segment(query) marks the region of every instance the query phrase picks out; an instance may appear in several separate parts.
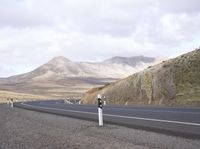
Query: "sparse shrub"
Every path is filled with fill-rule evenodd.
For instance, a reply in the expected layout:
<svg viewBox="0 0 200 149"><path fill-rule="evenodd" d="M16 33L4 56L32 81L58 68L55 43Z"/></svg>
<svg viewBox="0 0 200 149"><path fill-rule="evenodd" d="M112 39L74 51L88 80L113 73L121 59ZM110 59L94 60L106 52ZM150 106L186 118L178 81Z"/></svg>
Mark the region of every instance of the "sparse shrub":
<svg viewBox="0 0 200 149"><path fill-rule="evenodd" d="M169 66L168 64L164 64L163 67L165 68Z"/></svg>

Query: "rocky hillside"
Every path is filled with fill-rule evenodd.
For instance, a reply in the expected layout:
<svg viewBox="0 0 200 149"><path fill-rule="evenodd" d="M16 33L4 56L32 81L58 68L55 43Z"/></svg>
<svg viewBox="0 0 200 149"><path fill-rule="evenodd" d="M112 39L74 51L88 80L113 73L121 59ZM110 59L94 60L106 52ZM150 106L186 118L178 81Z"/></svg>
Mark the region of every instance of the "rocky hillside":
<svg viewBox="0 0 200 149"><path fill-rule="evenodd" d="M81 95L90 88L105 84L106 82L115 81L122 78L156 63L161 61L155 58L139 56L137 57L116 57L100 62L74 62L64 57L56 57L51 60L47 63L30 72L23 74L0 79L0 90L12 91L14 92L34 94L41 95L49 96L61 98L70 95L76 95L80 96Z"/></svg>
<svg viewBox="0 0 200 149"><path fill-rule="evenodd" d="M134 74L122 80L118 81L114 83L109 83L104 86L92 89L88 91L85 95L83 99L84 103L94 103L97 93L104 94L107 98L107 102L111 104L134 105L200 105L200 49L196 49L196 50L178 57L161 63L152 67L151 66L143 71Z"/></svg>

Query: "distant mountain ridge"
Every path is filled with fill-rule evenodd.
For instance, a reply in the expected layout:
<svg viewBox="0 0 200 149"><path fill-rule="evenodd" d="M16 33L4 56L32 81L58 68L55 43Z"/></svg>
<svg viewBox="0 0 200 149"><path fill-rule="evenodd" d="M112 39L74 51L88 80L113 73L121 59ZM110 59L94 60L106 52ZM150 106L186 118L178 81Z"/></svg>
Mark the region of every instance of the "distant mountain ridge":
<svg viewBox="0 0 200 149"><path fill-rule="evenodd" d="M165 61L157 65L151 66L144 70L134 74L128 77L113 83L109 83L104 86L94 88L88 91L83 98L84 103L94 103L96 98L97 94L104 94L107 98L107 102L111 104L132 105L193 105L200 106L200 48L193 51L180 56L176 58Z"/></svg>
<svg viewBox="0 0 200 149"><path fill-rule="evenodd" d="M134 67L139 63L141 62L144 63L151 63L155 61L156 59L157 58L149 57L140 56L128 57L121 57L118 56L114 57L110 59L104 61L104 63L110 63L121 64L128 65Z"/></svg>
<svg viewBox="0 0 200 149"><path fill-rule="evenodd" d="M60 56L54 58L47 63L43 65L28 73L23 74L9 77L7 79L11 81L18 82L17 80L19 80L19 82L28 81L31 79L36 79L48 77L53 77L57 76L66 77L87 77L108 78L121 78L133 73L139 71L144 68L159 62L156 58L140 56L125 58L127 57L114 57L101 62L74 62L64 57Z"/></svg>
<svg viewBox="0 0 200 149"><path fill-rule="evenodd" d="M19 92L26 93L32 93L36 94L38 93L43 95L43 90L47 95L53 92L55 92L56 97L59 93L63 94L64 92L68 93L69 92L76 94L77 92L82 93L91 87L104 84L111 81L111 82L120 78L123 78L131 74L139 71L161 61L157 59L150 57L139 56L133 57L114 57L101 62L74 62L64 57L60 56L54 58L45 64L41 66L30 72L5 78L0 79L0 89ZM59 91L62 90L62 92Z"/></svg>

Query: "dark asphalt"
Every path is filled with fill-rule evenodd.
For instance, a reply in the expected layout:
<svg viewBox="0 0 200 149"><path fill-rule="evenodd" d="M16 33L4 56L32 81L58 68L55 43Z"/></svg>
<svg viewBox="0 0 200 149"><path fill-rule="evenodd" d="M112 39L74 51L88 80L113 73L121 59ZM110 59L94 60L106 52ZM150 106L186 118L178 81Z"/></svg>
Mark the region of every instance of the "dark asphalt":
<svg viewBox="0 0 200 149"><path fill-rule="evenodd" d="M191 108L169 107L137 107L115 106L104 106L103 109L104 119L104 123L111 123L136 128L170 134L184 137L195 138L200 138L200 108L195 108L189 107ZM27 102L22 104L20 103L15 103L15 106L31 110L50 113L61 115L78 118L88 120L98 121L97 109L97 105L88 105L66 104L61 100L59 101L41 101Z"/></svg>

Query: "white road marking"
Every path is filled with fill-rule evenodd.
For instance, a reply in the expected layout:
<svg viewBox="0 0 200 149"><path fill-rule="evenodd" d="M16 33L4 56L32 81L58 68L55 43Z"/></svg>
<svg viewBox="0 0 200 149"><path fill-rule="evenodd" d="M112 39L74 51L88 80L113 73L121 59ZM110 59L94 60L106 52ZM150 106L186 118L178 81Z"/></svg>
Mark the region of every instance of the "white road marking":
<svg viewBox="0 0 200 149"><path fill-rule="evenodd" d="M171 111L163 110L159 110L155 109L157 110L142 109L127 109L125 110L136 111L142 111L155 112L169 113L177 113L175 114L179 113L184 114L182 113L189 114L200 114L200 112L192 112L178 111ZM124 110L121 108L111 108L114 109L119 109Z"/></svg>
<svg viewBox="0 0 200 149"><path fill-rule="evenodd" d="M118 117L132 119L143 120L150 121L154 121L167 123L171 123L182 124L187 125L200 126L200 124L198 123L191 123L187 122L175 121L166 120L156 119L147 118L135 117L123 116L117 115L103 114L107 116Z"/></svg>
<svg viewBox="0 0 200 149"><path fill-rule="evenodd" d="M144 111L155 112L170 113L177 113L175 114L179 113L184 114L182 113L189 114L198 114L199 116L200 112L193 112L187 111L189 112L183 111L170 111L166 109L167 110L162 110L154 109L156 110L144 109L126 109L126 110L131 111ZM110 107L110 108L118 110L123 110L125 109L123 109L119 107ZM43 105L50 105L45 103L44 103ZM87 108L92 108L92 109L95 107L89 107ZM56 104L61 105L60 103L56 103ZM82 106L84 106L83 104Z"/></svg>
<svg viewBox="0 0 200 149"><path fill-rule="evenodd" d="M23 105L27 105L26 106L38 108L47 109L61 111L71 112L78 113L82 113L89 114L93 114L97 115L97 113L89 112L79 111L71 110L61 109L46 107L38 106L26 104L22 103L24 104L20 103Z"/></svg>
<svg viewBox="0 0 200 149"><path fill-rule="evenodd" d="M187 122L175 121L166 120L158 119L145 118L137 117L124 116L118 115L106 114L102 114L105 116L113 117L117 117L131 119L142 120L149 121L153 121L167 123L183 124L185 125L200 126L200 124L198 123L191 123ZM89 112L80 111L70 110L61 109L46 107L32 105L21 103L23 105L31 107L46 109L52 110L63 111L69 112L78 113L90 114L97 115L97 113Z"/></svg>

